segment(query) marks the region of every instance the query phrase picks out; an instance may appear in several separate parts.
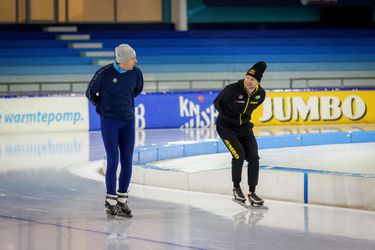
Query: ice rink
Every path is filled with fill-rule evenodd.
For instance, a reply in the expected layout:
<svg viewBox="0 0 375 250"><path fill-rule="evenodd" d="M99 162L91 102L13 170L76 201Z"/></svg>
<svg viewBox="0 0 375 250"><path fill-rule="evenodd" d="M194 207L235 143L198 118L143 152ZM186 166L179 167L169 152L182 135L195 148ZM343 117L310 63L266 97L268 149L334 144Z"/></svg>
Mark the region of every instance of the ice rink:
<svg viewBox="0 0 375 250"><path fill-rule="evenodd" d="M71 133L0 135L0 250L27 249L231 249L375 249L375 211L289 202L267 199L266 203L269 209L246 209L232 202L231 196L171 189L135 184L131 184L129 201L134 214L134 218L108 218L104 212L104 199L105 193L104 178L97 170L103 160L104 154L100 133L77 132ZM262 149L260 153L262 166L270 166L317 169L362 174L371 176L375 175L375 143L359 143L268 149ZM214 129L174 129L137 131L136 146L140 146L205 140L218 138ZM153 164L161 167L176 168L186 171L200 171L215 168L227 168L230 161L229 153L224 153L161 161ZM276 127L255 128L256 136L268 136L290 134L319 133L342 131L374 130L373 125L342 125L344 126ZM373 188L369 193L375 194Z"/></svg>

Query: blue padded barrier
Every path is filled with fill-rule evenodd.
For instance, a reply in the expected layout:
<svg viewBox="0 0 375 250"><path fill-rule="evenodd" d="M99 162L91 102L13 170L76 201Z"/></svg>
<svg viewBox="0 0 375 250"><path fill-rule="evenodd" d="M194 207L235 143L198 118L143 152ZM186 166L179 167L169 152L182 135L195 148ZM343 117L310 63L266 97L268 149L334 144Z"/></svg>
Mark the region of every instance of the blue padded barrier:
<svg viewBox="0 0 375 250"><path fill-rule="evenodd" d="M165 145L167 146L158 147L158 160L161 160L173 158L177 158L184 157L184 145Z"/></svg>
<svg viewBox="0 0 375 250"><path fill-rule="evenodd" d="M135 148L134 151L132 159L134 165L135 164L140 164L139 161L139 154L138 152L140 151Z"/></svg>
<svg viewBox="0 0 375 250"><path fill-rule="evenodd" d="M228 150L223 141L219 140L217 144L217 152L220 153L224 152L228 152Z"/></svg>
<svg viewBox="0 0 375 250"><path fill-rule="evenodd" d="M351 133L337 133L333 132L331 133L326 133L315 135L317 134L305 134L301 136L302 143L300 144L303 146L315 145L334 144L347 143L351 143Z"/></svg>
<svg viewBox="0 0 375 250"><path fill-rule="evenodd" d="M287 135L273 136L257 137L258 145L261 145L261 149L272 148L276 148L300 146L353 143L360 142L375 142L375 131L359 131L350 133L346 132L317 133L307 134ZM134 154L137 161L133 162L139 164L144 164L162 159L167 159L185 157L189 156L228 152L228 150L221 140L206 141L191 143L180 145L157 145L150 147L136 147ZM300 169L282 167L282 170L287 171L300 171ZM323 170L308 170L308 172L316 172L323 173L328 172ZM177 152L171 152L175 150ZM182 155L182 150L184 151Z"/></svg>
<svg viewBox="0 0 375 250"><path fill-rule="evenodd" d="M197 144L196 143L190 144L185 144L184 147L184 156L188 156L204 154L208 154L217 153L217 144L216 140L215 142L210 141L208 142L204 142Z"/></svg>
<svg viewBox="0 0 375 250"><path fill-rule="evenodd" d="M301 146L301 135L282 135L278 136L266 137L261 137L257 138L258 147L261 149L265 148L269 148L288 147L294 147Z"/></svg>
<svg viewBox="0 0 375 250"><path fill-rule="evenodd" d="M153 148L147 148L141 149L137 152L138 156L138 163L141 164L146 164L144 163L156 161L158 160L158 149L155 147L151 147Z"/></svg>
<svg viewBox="0 0 375 250"><path fill-rule="evenodd" d="M361 142L374 142L375 140L375 131L370 131L362 132L356 131L351 133L352 142L354 143Z"/></svg>

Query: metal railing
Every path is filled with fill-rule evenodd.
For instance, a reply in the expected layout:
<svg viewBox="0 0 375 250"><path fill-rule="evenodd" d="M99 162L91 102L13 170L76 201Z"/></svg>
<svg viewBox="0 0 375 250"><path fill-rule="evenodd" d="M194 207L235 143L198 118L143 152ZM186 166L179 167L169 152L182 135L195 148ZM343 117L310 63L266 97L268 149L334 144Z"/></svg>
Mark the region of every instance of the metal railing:
<svg viewBox="0 0 375 250"><path fill-rule="evenodd" d="M307 88L312 87L334 87L332 86L323 86L325 85L319 86L315 84L312 86L309 85L309 82L314 81L336 80L340 82L339 86L333 86L336 87L341 87L339 88L348 87L352 87L349 85L345 85L344 82L350 80L374 80L374 87L375 85L375 76L373 77L318 77L298 78L291 78L290 81L290 88L292 89L297 87L295 87L297 80L298 82L305 81L306 85L305 87Z"/></svg>
<svg viewBox="0 0 375 250"><path fill-rule="evenodd" d="M54 83L48 82L38 82L16 83L1 83L0 81L0 94L6 95L17 94L37 94L60 93L73 93L82 92L80 91L75 91L75 90L74 86L80 84L88 84L88 82L58 82ZM48 84L49 86L56 85L65 85L66 87L64 88L52 90L48 90L43 87L47 86ZM24 88L21 87L23 86Z"/></svg>
<svg viewBox="0 0 375 250"><path fill-rule="evenodd" d="M0 94L6 95L15 94L34 94L57 93L83 93L89 81L60 81L58 82L24 82L14 83L0 82ZM174 80L163 79L161 80L145 80L144 89L145 92L184 91L198 91L221 90L228 84L237 80L221 79L204 79L184 80L186 79ZM326 87L329 88L336 87L341 88L346 87L362 87L357 85L345 84L345 81L356 80L374 80L374 85L364 85L363 87L375 87L375 75L374 77L320 77L298 78L291 78L289 81L289 86L285 86L285 89L310 88L322 88ZM330 86L322 84L323 85L316 84L316 81L325 81L328 80L338 81L340 83ZM56 88L52 90L55 86L59 85L60 89ZM315 80L315 85L310 83ZM283 89L282 87L278 87L278 89ZM204 84L205 81L208 84Z"/></svg>
<svg viewBox="0 0 375 250"><path fill-rule="evenodd" d="M88 84L88 82L82 81L68 81L66 82L60 81L58 82L22 82L14 83L0 82L0 94L6 95L17 94L36 94L59 93L75 93L84 92L84 89L79 89L77 92L76 85ZM175 91L189 91L193 90L197 91L202 90L217 90L221 89L228 84L234 81L228 80L224 80L219 80L144 80L144 88L145 92L152 92ZM194 82L214 82L217 81L217 86L206 88L202 83L202 87L194 86ZM60 90L57 89L52 91L48 90L47 86L53 86L62 85ZM183 85L182 83L188 83Z"/></svg>

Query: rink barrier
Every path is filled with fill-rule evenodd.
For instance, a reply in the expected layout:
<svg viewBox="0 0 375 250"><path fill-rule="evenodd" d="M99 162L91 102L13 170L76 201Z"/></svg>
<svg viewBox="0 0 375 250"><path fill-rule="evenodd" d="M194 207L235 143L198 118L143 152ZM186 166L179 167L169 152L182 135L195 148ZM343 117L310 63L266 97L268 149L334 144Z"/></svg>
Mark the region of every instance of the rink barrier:
<svg viewBox="0 0 375 250"><path fill-rule="evenodd" d="M350 143L373 142L375 141L375 131L360 131L356 132L334 132L319 134L307 134L285 135L261 137L257 137L258 148L261 149L287 147L311 146L316 145ZM134 164L145 164L151 162L168 159L198 155L227 152L228 151L224 143L220 140L212 140L210 141L196 142L181 144L170 144L150 146L138 147L135 150L133 157Z"/></svg>
<svg viewBox="0 0 375 250"><path fill-rule="evenodd" d="M375 197L372 190L375 183L375 174L347 173L335 171L303 169L299 168L278 167L260 166L260 182L257 189L259 194L266 198L304 203L321 204L371 210L375 210ZM200 141L181 144L172 144L138 147L134 150L133 161L134 166L133 170L132 183L177 189L231 195L230 168L187 172L171 168L166 168L153 165L156 161L201 155L220 153L228 151L223 142L219 140ZM375 142L375 131L359 132L337 132L318 134L303 134L262 137L257 138L259 149L318 145L369 142ZM246 187L246 171L243 171L242 186Z"/></svg>

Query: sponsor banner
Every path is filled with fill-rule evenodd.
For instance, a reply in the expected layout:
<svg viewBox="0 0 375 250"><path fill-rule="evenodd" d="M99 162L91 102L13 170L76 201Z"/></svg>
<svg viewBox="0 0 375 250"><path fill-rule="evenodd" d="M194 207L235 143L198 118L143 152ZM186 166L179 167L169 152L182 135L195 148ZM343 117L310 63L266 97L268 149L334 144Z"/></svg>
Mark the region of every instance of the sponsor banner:
<svg viewBox="0 0 375 250"><path fill-rule="evenodd" d="M60 97L58 96L52 96L48 97L31 97L9 98L0 98L0 133L15 133L38 132L65 131L77 131L88 130L88 126L89 122L88 117L88 103L86 98L82 96L77 97L73 96Z"/></svg>
<svg viewBox="0 0 375 250"><path fill-rule="evenodd" d="M267 92L267 96L263 104L252 114L252 122L257 125L290 125L313 124L365 123L375 123L375 90L357 90L355 91L329 91L283 92Z"/></svg>
<svg viewBox="0 0 375 250"><path fill-rule="evenodd" d="M291 125L314 124L362 123L375 123L375 90L369 90L363 91L357 90L355 91L333 91L267 92L267 96L264 102L252 115L252 122L256 125ZM218 113L214 107L213 102L219 92L193 92L159 93L143 94L135 99L135 109L136 127L141 129L150 128L194 128L198 127L203 128L214 127ZM92 105L90 108L90 130L100 130L99 118Z"/></svg>
<svg viewBox="0 0 375 250"><path fill-rule="evenodd" d="M142 95L135 99L136 109L135 107L136 125L137 128L189 128L198 127L202 128L214 126L217 115L217 112L213 105L213 102L218 92L190 92L180 93L157 93Z"/></svg>
<svg viewBox="0 0 375 250"><path fill-rule="evenodd" d="M142 94L135 98L135 118L136 128L142 129L149 128L192 128L197 127L204 128L213 127L215 123L217 115L218 114L213 105L213 101L219 92L176 92L174 93L154 93ZM100 120L98 115L95 111L95 107L90 102L90 130L100 130Z"/></svg>

